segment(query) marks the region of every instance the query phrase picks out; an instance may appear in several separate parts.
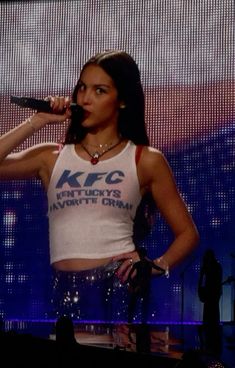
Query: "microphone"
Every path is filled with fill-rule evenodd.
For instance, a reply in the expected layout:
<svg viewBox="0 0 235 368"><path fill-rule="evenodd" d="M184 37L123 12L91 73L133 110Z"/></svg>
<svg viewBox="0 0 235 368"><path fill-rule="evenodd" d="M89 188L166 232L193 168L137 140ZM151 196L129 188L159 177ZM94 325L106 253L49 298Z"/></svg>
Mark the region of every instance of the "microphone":
<svg viewBox="0 0 235 368"><path fill-rule="evenodd" d="M11 96L10 98L10 102L15 104L23 108L29 108L35 110L37 110L37 112L46 112L53 113L53 110L50 105L50 101L47 101L33 98L25 97ZM70 103L70 107L72 114L81 114L83 110L81 106L80 106L75 103ZM61 111L61 114L63 114L63 111Z"/></svg>

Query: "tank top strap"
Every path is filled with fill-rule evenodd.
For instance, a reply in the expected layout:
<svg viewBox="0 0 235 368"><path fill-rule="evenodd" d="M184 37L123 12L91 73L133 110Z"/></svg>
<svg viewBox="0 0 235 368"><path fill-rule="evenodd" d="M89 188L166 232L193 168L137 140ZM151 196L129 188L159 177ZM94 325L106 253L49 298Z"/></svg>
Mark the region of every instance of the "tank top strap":
<svg viewBox="0 0 235 368"><path fill-rule="evenodd" d="M135 160L137 166L138 163L140 158L144 145L137 145L136 147Z"/></svg>

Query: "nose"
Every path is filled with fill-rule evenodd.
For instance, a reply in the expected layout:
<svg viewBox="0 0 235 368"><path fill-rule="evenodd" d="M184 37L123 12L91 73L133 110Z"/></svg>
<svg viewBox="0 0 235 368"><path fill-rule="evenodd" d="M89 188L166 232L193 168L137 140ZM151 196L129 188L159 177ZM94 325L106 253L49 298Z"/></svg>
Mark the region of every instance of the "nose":
<svg viewBox="0 0 235 368"><path fill-rule="evenodd" d="M79 96L79 100L80 104L85 105L89 105L92 101L92 94L90 90L88 89L86 89L86 90L80 93Z"/></svg>

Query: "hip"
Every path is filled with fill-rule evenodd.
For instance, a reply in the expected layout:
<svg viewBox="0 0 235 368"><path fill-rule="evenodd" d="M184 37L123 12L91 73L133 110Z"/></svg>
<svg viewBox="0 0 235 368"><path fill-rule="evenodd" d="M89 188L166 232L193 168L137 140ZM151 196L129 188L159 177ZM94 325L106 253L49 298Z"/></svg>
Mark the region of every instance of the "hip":
<svg viewBox="0 0 235 368"><path fill-rule="evenodd" d="M93 259L77 258L69 259L65 259L52 263L52 267L54 270L63 271L69 271L74 272L87 270L92 269L99 267L103 267L109 265L112 261L112 257L107 257L109 258Z"/></svg>

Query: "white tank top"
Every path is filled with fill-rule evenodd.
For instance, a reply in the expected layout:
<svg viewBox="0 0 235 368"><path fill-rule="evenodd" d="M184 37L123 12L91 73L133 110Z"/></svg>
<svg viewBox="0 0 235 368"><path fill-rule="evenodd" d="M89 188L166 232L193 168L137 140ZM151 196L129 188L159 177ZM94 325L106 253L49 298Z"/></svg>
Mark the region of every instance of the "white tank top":
<svg viewBox="0 0 235 368"><path fill-rule="evenodd" d="M85 258L106 258L134 250L133 237L133 222L141 197L135 159L136 145L129 141L123 150L115 156L106 160L99 161L96 165L92 165L90 161L85 160L78 156L75 150L74 144L65 145L59 155L54 167L48 189L48 211L49 221L50 255L51 264L62 259Z"/></svg>

